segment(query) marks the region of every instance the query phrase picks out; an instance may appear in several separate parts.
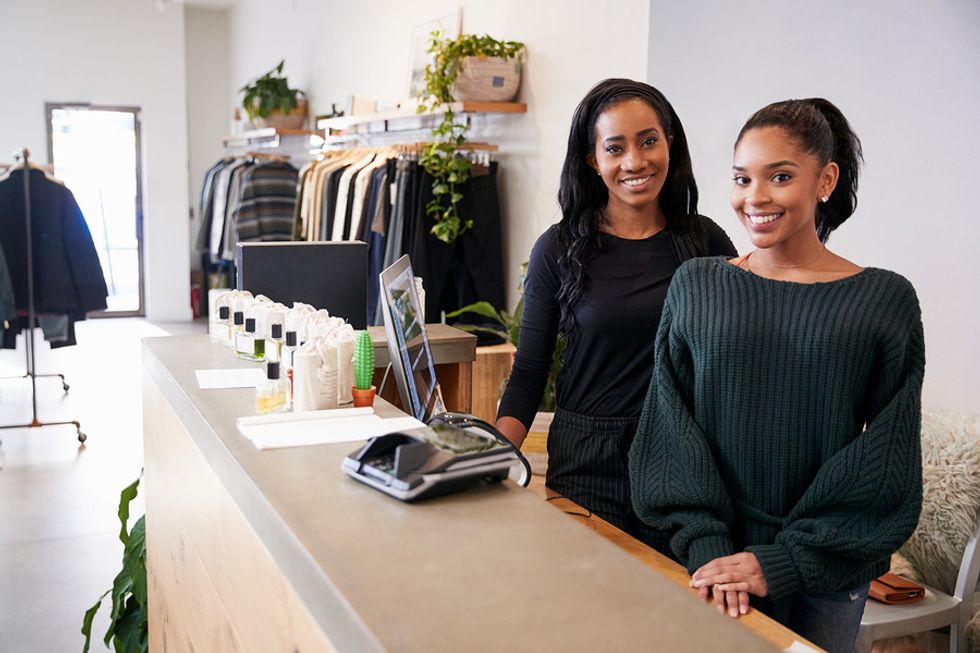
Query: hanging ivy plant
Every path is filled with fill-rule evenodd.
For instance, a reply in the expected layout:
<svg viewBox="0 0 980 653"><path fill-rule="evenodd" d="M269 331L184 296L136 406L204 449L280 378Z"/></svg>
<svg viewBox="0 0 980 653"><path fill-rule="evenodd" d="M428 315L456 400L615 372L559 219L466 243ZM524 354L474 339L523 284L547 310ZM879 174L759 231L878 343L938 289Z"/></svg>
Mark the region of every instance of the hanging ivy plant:
<svg viewBox="0 0 980 653"><path fill-rule="evenodd" d="M471 167L470 160L458 152L467 141L466 134L469 125L456 121L456 115L451 108L453 101L452 89L458 77L462 58L472 56L514 58L524 49L523 43L512 41L499 41L489 36L461 35L454 39L443 38L438 30L431 33L428 51L435 59L424 68L424 88L420 91L418 113L443 110L442 119L432 130L433 141L426 145L420 157L420 164L434 178L433 187L434 198L426 205L426 213L436 222L430 231L440 240L450 243L473 224L472 220L460 214L458 205L463 196L458 187L469 179Z"/></svg>

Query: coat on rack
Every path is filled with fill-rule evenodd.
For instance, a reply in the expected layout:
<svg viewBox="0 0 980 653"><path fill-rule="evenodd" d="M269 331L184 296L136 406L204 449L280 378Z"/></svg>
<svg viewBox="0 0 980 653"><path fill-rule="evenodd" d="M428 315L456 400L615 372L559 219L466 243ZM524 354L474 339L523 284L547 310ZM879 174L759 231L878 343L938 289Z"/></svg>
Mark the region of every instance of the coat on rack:
<svg viewBox="0 0 980 653"><path fill-rule="evenodd" d="M64 185L51 181L41 170L27 170L30 175L35 309L38 313L71 314L77 318L86 312L105 309L108 294L101 265L87 224L73 195ZM24 220L23 169L11 171L0 184L0 244L5 254L14 290L16 306L19 311L26 310L28 302L26 264L26 228Z"/></svg>
<svg viewBox="0 0 980 653"><path fill-rule="evenodd" d="M9 320L13 320L16 316L16 308L12 280L6 262L6 258L2 246L0 246L0 330L6 328L5 323Z"/></svg>

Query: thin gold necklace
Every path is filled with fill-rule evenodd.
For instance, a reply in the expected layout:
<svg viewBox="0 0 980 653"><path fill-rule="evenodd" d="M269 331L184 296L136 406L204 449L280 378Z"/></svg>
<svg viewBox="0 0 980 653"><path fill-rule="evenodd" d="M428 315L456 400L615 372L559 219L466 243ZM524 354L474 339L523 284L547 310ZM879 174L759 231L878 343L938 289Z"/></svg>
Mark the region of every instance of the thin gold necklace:
<svg viewBox="0 0 980 653"><path fill-rule="evenodd" d="M826 246L824 243L818 254L808 261L799 264L787 265L782 265L774 264L763 261L764 266L780 269L791 269L805 267L817 261L826 251ZM749 260L752 255L759 250L753 250L753 252L748 253L742 261L744 268L751 271Z"/></svg>

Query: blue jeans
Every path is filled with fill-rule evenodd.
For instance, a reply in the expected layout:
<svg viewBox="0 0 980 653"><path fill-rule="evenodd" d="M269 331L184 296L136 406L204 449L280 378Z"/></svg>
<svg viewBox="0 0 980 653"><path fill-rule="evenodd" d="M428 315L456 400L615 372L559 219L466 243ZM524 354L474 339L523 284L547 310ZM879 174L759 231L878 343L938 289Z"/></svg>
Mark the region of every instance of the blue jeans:
<svg viewBox="0 0 980 653"><path fill-rule="evenodd" d="M820 592L810 593L798 592L791 596L790 614L788 626L795 632L831 653L853 653L858 632L867 599L870 583L853 590L842 592Z"/></svg>

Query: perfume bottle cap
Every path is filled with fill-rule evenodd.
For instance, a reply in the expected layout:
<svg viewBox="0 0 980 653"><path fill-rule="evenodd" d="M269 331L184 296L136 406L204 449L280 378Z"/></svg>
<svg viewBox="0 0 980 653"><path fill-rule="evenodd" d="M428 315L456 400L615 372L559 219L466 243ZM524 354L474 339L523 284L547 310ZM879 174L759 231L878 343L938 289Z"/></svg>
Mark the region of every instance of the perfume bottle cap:
<svg viewBox="0 0 980 653"><path fill-rule="evenodd" d="M278 340L282 338L282 324L278 323L271 324L271 332L272 338Z"/></svg>
<svg viewBox="0 0 980 653"><path fill-rule="evenodd" d="M245 318L245 331L247 332L254 333L256 329L256 325L255 318Z"/></svg>
<svg viewBox="0 0 980 653"><path fill-rule="evenodd" d="M223 320L227 320L229 316L230 310L230 306L221 306L218 310L219 319Z"/></svg>
<svg viewBox="0 0 980 653"><path fill-rule="evenodd" d="M297 335L296 331L289 330L285 332L285 340L286 346L291 347L295 347L297 344Z"/></svg>
<svg viewBox="0 0 980 653"><path fill-rule="evenodd" d="M233 319L235 325L242 325L244 322L244 313L241 311L235 311Z"/></svg>
<svg viewBox="0 0 980 653"><path fill-rule="evenodd" d="M280 363L271 361L267 363L267 378L270 380L276 380L280 378Z"/></svg>

